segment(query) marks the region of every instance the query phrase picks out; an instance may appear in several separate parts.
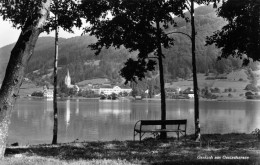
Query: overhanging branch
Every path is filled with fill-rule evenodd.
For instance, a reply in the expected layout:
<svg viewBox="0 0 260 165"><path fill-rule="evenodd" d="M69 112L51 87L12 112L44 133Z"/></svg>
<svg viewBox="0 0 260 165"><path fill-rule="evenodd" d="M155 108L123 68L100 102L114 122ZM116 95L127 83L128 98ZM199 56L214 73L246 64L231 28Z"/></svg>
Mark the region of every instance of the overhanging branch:
<svg viewBox="0 0 260 165"><path fill-rule="evenodd" d="M181 34L185 35L190 38L191 41L192 39L190 35L183 32L170 32L165 35L174 34Z"/></svg>
<svg viewBox="0 0 260 165"><path fill-rule="evenodd" d="M149 59L158 59L158 57L146 57Z"/></svg>

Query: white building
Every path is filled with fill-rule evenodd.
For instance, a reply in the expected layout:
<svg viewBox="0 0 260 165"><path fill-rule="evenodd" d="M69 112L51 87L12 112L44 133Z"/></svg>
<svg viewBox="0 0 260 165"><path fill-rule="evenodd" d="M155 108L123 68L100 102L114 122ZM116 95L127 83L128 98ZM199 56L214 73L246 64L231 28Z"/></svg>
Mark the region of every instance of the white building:
<svg viewBox="0 0 260 165"><path fill-rule="evenodd" d="M71 78L69 73L69 69L67 72L67 75L65 77L65 85L69 88L73 88L73 85L71 85Z"/></svg>
<svg viewBox="0 0 260 165"><path fill-rule="evenodd" d="M53 90L51 89L46 90L48 91L44 91L44 97L51 98L53 98Z"/></svg>
<svg viewBox="0 0 260 165"><path fill-rule="evenodd" d="M111 95L113 93L117 94L127 92L125 93L129 93L133 90L130 88L121 88L118 86L111 87L109 86L102 86L104 87L100 87L99 90L98 94L102 94L101 93L108 95Z"/></svg>
<svg viewBox="0 0 260 165"><path fill-rule="evenodd" d="M49 98L53 98L53 89L48 89L45 85L43 88L43 96Z"/></svg>
<svg viewBox="0 0 260 165"><path fill-rule="evenodd" d="M78 92L79 91L79 87L76 85L72 85L71 82L71 78L69 73L69 69L67 72L67 75L65 77L65 84L67 88L73 88Z"/></svg>
<svg viewBox="0 0 260 165"><path fill-rule="evenodd" d="M194 94L188 94L189 99L190 98L194 98Z"/></svg>

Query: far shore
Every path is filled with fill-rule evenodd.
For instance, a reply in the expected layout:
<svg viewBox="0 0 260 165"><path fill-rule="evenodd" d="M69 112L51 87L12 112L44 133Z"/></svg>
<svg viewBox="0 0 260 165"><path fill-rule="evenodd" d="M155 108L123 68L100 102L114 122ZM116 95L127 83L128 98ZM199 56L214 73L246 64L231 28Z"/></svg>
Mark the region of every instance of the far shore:
<svg viewBox="0 0 260 165"><path fill-rule="evenodd" d="M247 99L244 97L220 97L216 99L209 99L203 98L199 98L200 101L224 101L222 102L231 101L260 101L259 99ZM62 98L58 97L59 100L67 100L72 99L72 100L76 99L85 100L99 100L99 97L92 98L80 97L66 97ZM136 101L159 101L162 99L158 98L145 98ZM48 99L52 100L53 98L40 97L34 96L29 96L31 97L25 96L27 97L20 97L23 98L42 99ZM179 100L194 101L194 99L193 98L187 99L172 99L168 98L165 100ZM134 100L134 98L129 98L131 99L126 98L123 100Z"/></svg>

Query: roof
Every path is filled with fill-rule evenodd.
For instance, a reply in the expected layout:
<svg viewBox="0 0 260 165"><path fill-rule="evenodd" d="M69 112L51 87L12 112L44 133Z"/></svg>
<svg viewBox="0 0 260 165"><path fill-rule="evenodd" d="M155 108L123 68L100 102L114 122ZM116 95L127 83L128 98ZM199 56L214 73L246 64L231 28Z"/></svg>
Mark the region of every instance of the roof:
<svg viewBox="0 0 260 165"><path fill-rule="evenodd" d="M113 86L109 85L104 85L100 86L100 88L113 88Z"/></svg>
<svg viewBox="0 0 260 165"><path fill-rule="evenodd" d="M106 78L95 78L97 79L92 79L86 80L76 83L77 85L82 86L90 84L102 84L109 83L109 80Z"/></svg>

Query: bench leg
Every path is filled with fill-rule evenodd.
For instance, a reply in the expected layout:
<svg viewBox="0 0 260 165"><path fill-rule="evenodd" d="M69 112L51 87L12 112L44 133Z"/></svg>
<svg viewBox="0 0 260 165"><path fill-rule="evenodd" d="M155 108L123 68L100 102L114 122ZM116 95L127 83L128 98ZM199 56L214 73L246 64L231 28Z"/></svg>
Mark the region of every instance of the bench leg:
<svg viewBox="0 0 260 165"><path fill-rule="evenodd" d="M139 141L141 142L141 138L142 136L140 131L140 135L139 133L140 137Z"/></svg>
<svg viewBox="0 0 260 165"><path fill-rule="evenodd" d="M186 141L186 130L185 133L184 137L185 135L185 143Z"/></svg>

